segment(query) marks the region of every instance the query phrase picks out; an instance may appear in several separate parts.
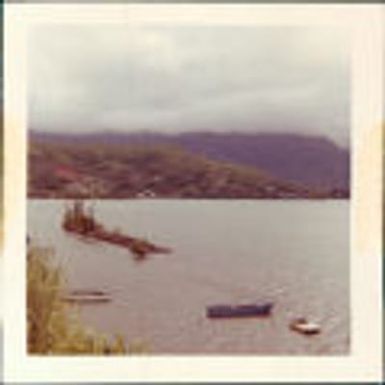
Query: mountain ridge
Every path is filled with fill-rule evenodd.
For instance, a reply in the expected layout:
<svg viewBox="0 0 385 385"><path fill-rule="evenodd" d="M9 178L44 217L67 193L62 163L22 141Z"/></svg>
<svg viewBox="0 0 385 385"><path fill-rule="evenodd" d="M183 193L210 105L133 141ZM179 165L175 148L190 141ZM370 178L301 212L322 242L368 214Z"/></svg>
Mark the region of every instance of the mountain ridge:
<svg viewBox="0 0 385 385"><path fill-rule="evenodd" d="M179 146L191 153L205 156L209 159L262 169L279 179L302 184L312 188L324 190L337 189L349 190L350 180L350 153L349 149L339 146L329 139L321 136L307 136L299 134L275 133L238 133L234 132L216 133L205 131L173 134L151 131L143 132L121 133L117 131L76 134L66 133L47 133L32 131L30 137L40 141L47 141L78 142L114 144L151 145L166 144Z"/></svg>

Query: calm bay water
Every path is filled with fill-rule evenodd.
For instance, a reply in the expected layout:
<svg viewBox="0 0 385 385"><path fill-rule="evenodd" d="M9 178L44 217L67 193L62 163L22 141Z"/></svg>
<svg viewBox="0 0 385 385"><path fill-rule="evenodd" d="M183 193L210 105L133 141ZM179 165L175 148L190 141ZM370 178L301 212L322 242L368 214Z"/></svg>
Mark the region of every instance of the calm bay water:
<svg viewBox="0 0 385 385"><path fill-rule="evenodd" d="M154 256L143 262L135 262L125 249L97 242L87 242L62 230L61 223L65 202L45 200L29 200L28 228L34 242L55 248L56 256L66 275L68 287L72 289L99 289L108 291L112 296L111 303L82 306L80 310L84 322L91 327L106 334L120 333L129 341L143 342L153 354L212 354L347 354L349 349L349 201L279 201L275 200L231 201L148 200L94 201L95 216L108 228L118 229L127 234L146 238L158 244L171 247L173 254ZM212 304L225 303L234 304L267 300L274 300L275 306L271 317L264 319L209 320L205 316L205 306ZM322 324L323 330L319 336L305 337L288 329L290 319L303 315Z"/></svg>

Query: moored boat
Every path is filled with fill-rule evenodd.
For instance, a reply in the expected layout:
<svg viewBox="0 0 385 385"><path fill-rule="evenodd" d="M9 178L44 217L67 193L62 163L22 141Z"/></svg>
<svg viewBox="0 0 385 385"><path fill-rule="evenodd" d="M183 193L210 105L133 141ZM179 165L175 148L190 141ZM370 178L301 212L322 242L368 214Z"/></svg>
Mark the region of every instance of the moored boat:
<svg viewBox="0 0 385 385"><path fill-rule="evenodd" d="M314 322L310 322L305 318L297 318L291 322L289 326L291 330L292 330L305 335L312 335L319 334L321 331L321 326L318 324Z"/></svg>
<svg viewBox="0 0 385 385"><path fill-rule="evenodd" d="M80 290L73 290L66 293L61 296L61 300L65 302L83 304L99 303L103 303L110 302L111 298L109 294L103 291L95 290L82 289Z"/></svg>
<svg viewBox="0 0 385 385"><path fill-rule="evenodd" d="M262 317L270 315L273 307L273 303L269 302L261 304L255 304L233 305L218 305L208 306L206 310L206 314L208 318L225 318L248 317Z"/></svg>

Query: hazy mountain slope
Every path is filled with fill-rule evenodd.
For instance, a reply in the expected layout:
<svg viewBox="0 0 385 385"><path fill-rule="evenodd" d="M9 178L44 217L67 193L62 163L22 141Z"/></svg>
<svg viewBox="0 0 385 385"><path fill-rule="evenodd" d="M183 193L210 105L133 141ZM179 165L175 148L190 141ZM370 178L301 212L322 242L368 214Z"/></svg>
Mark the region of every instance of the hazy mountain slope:
<svg viewBox="0 0 385 385"><path fill-rule="evenodd" d="M273 177L267 173L253 167L241 166L209 159L189 152L174 145L145 145L121 143L109 143L93 141L67 141L44 137L43 142L35 138L30 142L29 157L29 197L73 198L78 197L93 198L130 198L134 197L145 198L149 197L172 198L306 198L325 197L311 189Z"/></svg>
<svg viewBox="0 0 385 385"><path fill-rule="evenodd" d="M349 152L345 149L339 148L332 142L323 138L298 136L300 135L276 134L242 135L234 134L218 135L204 134L200 136L187 134L179 137L178 142L191 151L202 153L214 159L226 160L252 166L256 166L263 169L280 178L294 181L318 188L349 188Z"/></svg>
<svg viewBox="0 0 385 385"><path fill-rule="evenodd" d="M264 170L278 178L296 182L316 188L327 189L349 189L350 178L349 165L350 154L348 150L337 146L331 141L325 138L304 136L291 134L248 134L226 133L221 134L207 133L190 133L175 135L164 135L157 133L136 133L132 134L108 133L99 133L71 137L67 135L48 134L33 134L41 140L50 140L54 138L69 142L74 141L114 143L149 144L175 144L181 146L190 152L202 155L214 160L226 161L231 163L256 167Z"/></svg>

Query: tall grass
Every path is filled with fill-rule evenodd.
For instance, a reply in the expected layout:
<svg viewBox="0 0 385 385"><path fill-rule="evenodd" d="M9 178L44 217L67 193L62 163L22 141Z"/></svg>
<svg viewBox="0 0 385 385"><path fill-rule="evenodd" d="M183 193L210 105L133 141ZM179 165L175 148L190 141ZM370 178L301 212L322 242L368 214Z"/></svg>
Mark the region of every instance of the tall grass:
<svg viewBox="0 0 385 385"><path fill-rule="evenodd" d="M112 341L103 336L85 328L80 322L78 317L68 304L64 303L60 298L65 287L62 272L52 261L52 252L41 247L31 246L28 251L27 258L27 298L28 352L32 354L105 354L141 353L141 346L127 347L123 339L118 336Z"/></svg>

